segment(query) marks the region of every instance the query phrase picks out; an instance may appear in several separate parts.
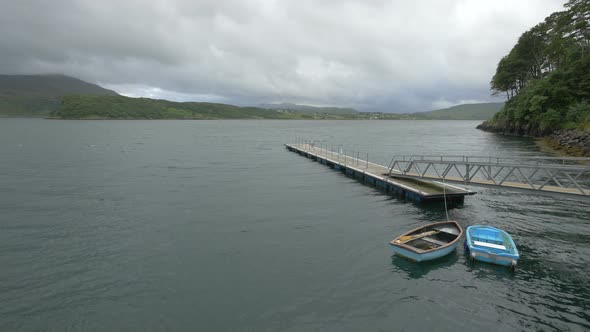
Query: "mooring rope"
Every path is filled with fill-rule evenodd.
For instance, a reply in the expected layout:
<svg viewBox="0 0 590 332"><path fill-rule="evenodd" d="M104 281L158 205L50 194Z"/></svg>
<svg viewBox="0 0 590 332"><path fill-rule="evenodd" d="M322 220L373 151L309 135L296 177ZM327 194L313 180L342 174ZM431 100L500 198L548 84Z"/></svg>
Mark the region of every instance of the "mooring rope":
<svg viewBox="0 0 590 332"><path fill-rule="evenodd" d="M448 208L447 208L446 191L446 187L444 181L444 175L442 178L443 190L443 194L445 210L446 217L447 221L449 221Z"/></svg>

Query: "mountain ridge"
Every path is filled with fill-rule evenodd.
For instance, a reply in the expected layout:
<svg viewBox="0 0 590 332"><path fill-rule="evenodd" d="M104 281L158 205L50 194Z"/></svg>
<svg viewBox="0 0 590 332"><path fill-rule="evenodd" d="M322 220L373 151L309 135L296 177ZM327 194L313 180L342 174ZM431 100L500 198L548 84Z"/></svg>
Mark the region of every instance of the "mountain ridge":
<svg viewBox="0 0 590 332"><path fill-rule="evenodd" d="M118 96L118 94L114 91L103 88L96 84L86 82L76 78L59 74L46 74L44 75L0 75L0 117L46 117L53 111L60 107L61 102L64 96L69 95L88 95L111 96Z"/></svg>
<svg viewBox="0 0 590 332"><path fill-rule="evenodd" d="M0 75L0 96L6 95L15 96L35 96L58 97L66 95L81 94L104 95L118 95L116 92L102 87L96 84L90 83L77 78L59 74L45 74L43 75Z"/></svg>

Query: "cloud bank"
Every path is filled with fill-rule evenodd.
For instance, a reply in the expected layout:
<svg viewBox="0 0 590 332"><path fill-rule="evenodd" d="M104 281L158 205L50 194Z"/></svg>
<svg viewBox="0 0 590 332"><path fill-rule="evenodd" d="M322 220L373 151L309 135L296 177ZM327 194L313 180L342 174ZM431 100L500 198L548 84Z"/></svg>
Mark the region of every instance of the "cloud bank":
<svg viewBox="0 0 590 332"><path fill-rule="evenodd" d="M181 100L201 100L248 105L262 103L285 102L352 107L368 111L401 112L424 111L465 101L490 101L489 82L499 59L508 52L521 34L553 12L562 9L563 1L549 0L494 1L462 0L387 1L383 0L287 0L193 1L189 0L97 1L24 1L3 1L0 13L0 73L14 74L62 73L100 84L126 95Z"/></svg>

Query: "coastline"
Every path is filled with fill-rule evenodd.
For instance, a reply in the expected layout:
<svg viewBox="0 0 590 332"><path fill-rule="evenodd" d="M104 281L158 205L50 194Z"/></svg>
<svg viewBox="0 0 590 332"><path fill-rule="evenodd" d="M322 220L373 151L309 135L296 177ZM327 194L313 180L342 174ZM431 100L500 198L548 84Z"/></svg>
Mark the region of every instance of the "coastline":
<svg viewBox="0 0 590 332"><path fill-rule="evenodd" d="M584 131L576 129L544 130L526 125L503 125L491 124L486 121L477 126L476 128L484 131L498 134L525 137L531 137L536 138L536 142L543 150L547 150L558 155L562 155L578 157L590 157L590 131Z"/></svg>
<svg viewBox="0 0 590 332"><path fill-rule="evenodd" d="M584 157L590 157L590 132L571 129L565 129L557 131L546 137L542 137L543 143L552 149L563 153L569 156Z"/></svg>

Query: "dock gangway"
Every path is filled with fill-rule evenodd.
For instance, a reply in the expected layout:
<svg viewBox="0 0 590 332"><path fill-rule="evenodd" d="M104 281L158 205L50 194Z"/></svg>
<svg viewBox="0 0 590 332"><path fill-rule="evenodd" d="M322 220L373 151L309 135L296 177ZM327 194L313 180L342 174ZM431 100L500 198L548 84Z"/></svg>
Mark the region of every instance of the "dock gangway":
<svg viewBox="0 0 590 332"><path fill-rule="evenodd" d="M399 155L393 157L388 167L390 176L459 183L467 185L488 186L577 195L590 196L590 158L574 157L509 157L475 156L415 155Z"/></svg>

